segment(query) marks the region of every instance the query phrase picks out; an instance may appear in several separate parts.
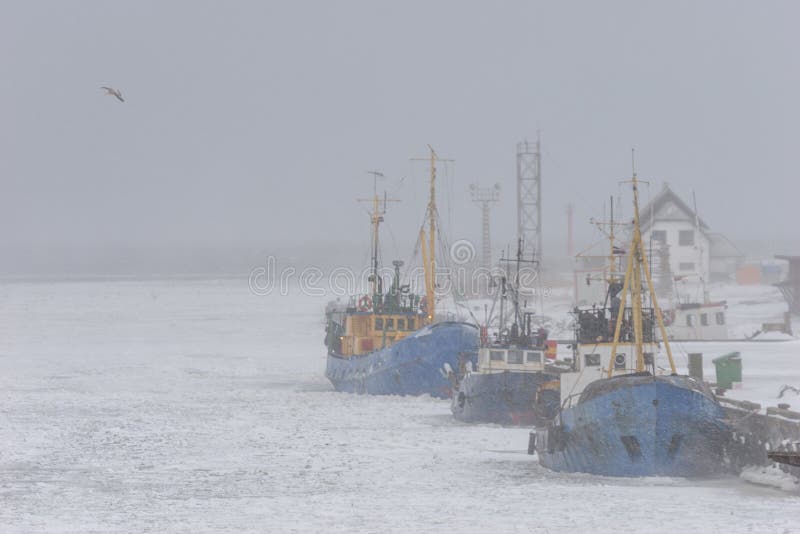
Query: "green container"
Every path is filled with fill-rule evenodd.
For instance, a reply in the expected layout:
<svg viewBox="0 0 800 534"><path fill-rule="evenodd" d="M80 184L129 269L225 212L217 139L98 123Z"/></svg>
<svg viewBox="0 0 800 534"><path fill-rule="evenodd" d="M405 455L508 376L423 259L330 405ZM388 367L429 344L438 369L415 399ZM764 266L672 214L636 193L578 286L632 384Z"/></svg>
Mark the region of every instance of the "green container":
<svg viewBox="0 0 800 534"><path fill-rule="evenodd" d="M738 352L733 352L711 360L715 364L716 372L716 380L717 386L728 389L732 388L733 382L742 382L742 369L741 354Z"/></svg>

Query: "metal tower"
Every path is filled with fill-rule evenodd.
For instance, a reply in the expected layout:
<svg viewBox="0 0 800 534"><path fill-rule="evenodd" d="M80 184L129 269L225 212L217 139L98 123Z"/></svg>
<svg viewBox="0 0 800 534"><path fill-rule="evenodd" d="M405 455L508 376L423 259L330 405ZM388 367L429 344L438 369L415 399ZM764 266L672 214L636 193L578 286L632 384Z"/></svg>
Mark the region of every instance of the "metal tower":
<svg viewBox="0 0 800 534"><path fill-rule="evenodd" d="M517 206L518 238L523 244L523 253L528 253L541 262L542 256L541 201L541 160L540 141L538 137L535 145L526 141L517 144Z"/></svg>
<svg viewBox="0 0 800 534"><path fill-rule="evenodd" d="M490 203L499 201L500 184L496 184L492 187L481 187L477 184L470 185L471 196L473 201L482 204L482 244L481 267L485 268L487 272L492 268L491 249L490 220Z"/></svg>

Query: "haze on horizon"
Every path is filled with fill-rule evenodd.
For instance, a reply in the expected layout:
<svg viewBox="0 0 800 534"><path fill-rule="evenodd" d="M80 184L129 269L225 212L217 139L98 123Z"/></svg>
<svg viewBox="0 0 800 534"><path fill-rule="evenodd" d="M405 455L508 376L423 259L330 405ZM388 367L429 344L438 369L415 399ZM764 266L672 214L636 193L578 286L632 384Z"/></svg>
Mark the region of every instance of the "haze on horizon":
<svg viewBox="0 0 800 534"><path fill-rule="evenodd" d="M498 3L428 2L34 2L10 1L0 5L1 82L0 87L0 246L4 252L0 275L50 275L244 272L270 254L292 261L359 261L368 237L367 216L355 199L371 194L370 169L386 174L381 186L404 202L390 207L387 255L409 256L425 208L426 168L408 158L425 157L427 143L456 162L441 173L442 216L451 239L479 239L480 209L469 198L468 184L502 184L501 201L492 217L494 243L499 248L515 240L515 148L518 141L542 137L545 254L565 255L565 205L574 203L577 245L592 238L588 218L602 214L603 204L630 174L630 148L637 147L637 171L655 193L665 181L687 201L695 190L702 218L750 254L800 253L795 227L798 186L795 152L800 144L800 35L796 30L800 7L796 2L535 2L511 1ZM104 94L101 85L119 88L126 102Z"/></svg>

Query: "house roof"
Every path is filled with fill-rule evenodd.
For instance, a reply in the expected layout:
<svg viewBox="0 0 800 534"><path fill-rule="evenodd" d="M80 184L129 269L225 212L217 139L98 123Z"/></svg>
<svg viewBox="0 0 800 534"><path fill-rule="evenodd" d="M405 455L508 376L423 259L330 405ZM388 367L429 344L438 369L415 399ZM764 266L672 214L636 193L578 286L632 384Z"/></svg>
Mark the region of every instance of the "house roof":
<svg viewBox="0 0 800 534"><path fill-rule="evenodd" d="M640 210L640 219L642 231L646 231L651 225L651 219L664 220L664 218L658 215L660 210L666 205L671 202L689 219L694 220L695 216L695 211L691 208L676 194L675 194L665 182L662 190L653 197L649 203ZM705 233L711 229L703 220L698 217L700 229ZM654 214L653 218L650 214Z"/></svg>
<svg viewBox="0 0 800 534"><path fill-rule="evenodd" d="M717 233L709 233L710 250L709 251L710 256L719 258L726 257L737 258L745 256L728 238L721 234Z"/></svg>

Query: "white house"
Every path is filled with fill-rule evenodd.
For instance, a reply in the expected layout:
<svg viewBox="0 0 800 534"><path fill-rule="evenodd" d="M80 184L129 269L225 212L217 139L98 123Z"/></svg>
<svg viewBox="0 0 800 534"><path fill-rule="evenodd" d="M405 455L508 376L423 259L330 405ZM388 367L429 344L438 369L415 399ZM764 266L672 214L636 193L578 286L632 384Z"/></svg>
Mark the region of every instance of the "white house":
<svg viewBox="0 0 800 534"><path fill-rule="evenodd" d="M663 278L682 278L709 281L730 278L741 261L743 256L730 241L720 234L711 232L709 226L681 199L670 188L666 183L662 189L640 212L640 222L643 239L650 244L654 258L654 277L659 271Z"/></svg>

